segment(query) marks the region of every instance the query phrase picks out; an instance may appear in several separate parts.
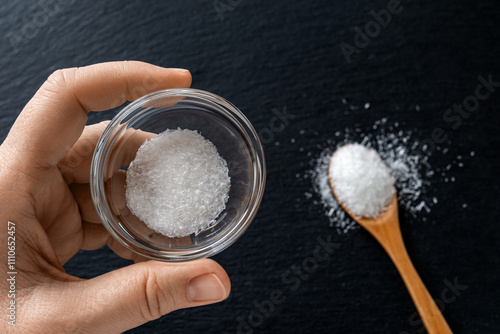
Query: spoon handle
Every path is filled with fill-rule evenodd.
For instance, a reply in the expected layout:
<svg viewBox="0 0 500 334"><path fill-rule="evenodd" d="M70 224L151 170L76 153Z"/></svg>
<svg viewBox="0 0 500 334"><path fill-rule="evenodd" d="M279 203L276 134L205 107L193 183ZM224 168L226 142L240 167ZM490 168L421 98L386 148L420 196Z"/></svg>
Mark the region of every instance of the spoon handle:
<svg viewBox="0 0 500 334"><path fill-rule="evenodd" d="M392 260L399 272L417 309L420 316L429 334L446 334L452 332L446 321L421 279L413 265L404 245L399 226L399 223L389 227L391 228L383 229L385 233L376 233L375 236L384 248Z"/></svg>

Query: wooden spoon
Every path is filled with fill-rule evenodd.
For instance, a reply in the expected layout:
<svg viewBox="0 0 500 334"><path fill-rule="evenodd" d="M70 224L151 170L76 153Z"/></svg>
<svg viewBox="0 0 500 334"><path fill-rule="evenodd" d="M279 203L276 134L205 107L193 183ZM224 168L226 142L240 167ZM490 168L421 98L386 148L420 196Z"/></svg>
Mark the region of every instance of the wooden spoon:
<svg viewBox="0 0 500 334"><path fill-rule="evenodd" d="M390 204L386 211L375 219L360 217L353 214L339 200L336 193L330 175L329 179L331 188L335 197L343 209L359 224L364 228L380 243L392 260L400 274L405 284L423 322L429 334L435 334L452 333L447 323L430 294L423 283L412 263L405 247L401 234L398 216L398 208L396 195L394 195Z"/></svg>

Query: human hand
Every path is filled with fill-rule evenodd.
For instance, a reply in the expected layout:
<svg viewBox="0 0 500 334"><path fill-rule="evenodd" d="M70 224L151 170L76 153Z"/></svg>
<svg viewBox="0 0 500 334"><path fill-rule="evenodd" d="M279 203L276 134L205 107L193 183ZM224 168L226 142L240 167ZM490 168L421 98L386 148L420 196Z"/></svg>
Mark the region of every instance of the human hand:
<svg viewBox="0 0 500 334"><path fill-rule="evenodd" d="M15 227L15 283L16 327L11 327L4 318L0 326L1 332L86 333L119 333L157 318L174 310L218 302L229 296L230 282L225 270L214 261L208 259L176 264L142 261L111 238L99 220L92 203L89 186L89 171L93 150L104 127L103 123L85 127L88 112L105 110L120 105L127 100L134 100L152 91L169 88L190 87L191 75L187 70L166 69L140 62L113 62L56 71L49 77L22 111L0 148L0 248L6 250L9 235L7 225ZM81 249L91 250L100 248L106 244L122 257L137 260L134 264L89 280L84 280L66 273L62 266ZM2 290L1 306L4 313L13 299L6 297L11 285L4 278L0 283ZM2 256L3 270L8 271L7 256ZM123 163L134 158L123 155Z"/></svg>

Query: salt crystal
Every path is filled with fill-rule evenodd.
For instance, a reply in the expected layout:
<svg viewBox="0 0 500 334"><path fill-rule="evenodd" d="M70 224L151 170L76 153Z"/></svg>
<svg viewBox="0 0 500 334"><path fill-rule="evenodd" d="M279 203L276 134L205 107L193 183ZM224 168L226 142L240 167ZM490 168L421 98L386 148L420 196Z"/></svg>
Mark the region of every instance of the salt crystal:
<svg viewBox="0 0 500 334"><path fill-rule="evenodd" d="M340 201L355 215L370 218L375 218L385 211L390 203L395 192L393 185L394 181L387 166L384 163L376 151L359 144L350 144L344 146L333 154L330 165L329 174L336 193Z"/></svg>
<svg viewBox="0 0 500 334"><path fill-rule="evenodd" d="M331 217L333 215L334 211L334 210L332 207L328 213L328 216Z"/></svg>
<svg viewBox="0 0 500 334"><path fill-rule="evenodd" d="M417 205L415 209L418 211L421 211L422 209L425 205L426 204L422 201L419 205Z"/></svg>
<svg viewBox="0 0 500 334"><path fill-rule="evenodd" d="M200 232L214 223L216 218L224 211L229 197L230 178L226 161L219 154L215 146L196 131L178 129L176 130L167 130L142 145L137 152L136 156L128 168L126 179L126 203L131 212L151 229L168 237L180 237Z"/></svg>

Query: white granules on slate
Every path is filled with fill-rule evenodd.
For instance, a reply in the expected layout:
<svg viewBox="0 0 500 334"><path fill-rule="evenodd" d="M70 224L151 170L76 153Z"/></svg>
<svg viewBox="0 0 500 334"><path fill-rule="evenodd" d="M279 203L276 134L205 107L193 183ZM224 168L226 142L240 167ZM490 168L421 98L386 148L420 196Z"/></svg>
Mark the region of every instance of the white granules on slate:
<svg viewBox="0 0 500 334"><path fill-rule="evenodd" d="M303 174L296 174L296 178L307 181L312 189L304 192L304 196L322 211L331 226L335 228L339 234L347 233L352 230L360 228L358 224L340 207L333 194L329 183L328 170L331 158L336 149L346 144L357 143L375 150L389 168L394 181L401 215L409 219L418 218L418 222L427 222L431 208L439 203L436 193L430 186L431 179L433 183L439 182L450 183L456 182L456 178L451 174L455 168L463 168L466 159L471 159L477 154L473 151L465 155L452 156L448 147L437 144L430 149L426 144L428 138L417 139L418 130L402 130L398 122L390 124L386 117L375 122L371 127L364 129L357 127L334 131L325 143L316 145L321 153L315 155L310 150L306 155L312 158L309 162L310 168ZM438 155L449 162L446 166L430 166L429 159L434 155ZM303 152L306 148L300 147L298 151ZM462 209L467 208L467 203L463 203ZM307 131L301 130L300 134L305 135ZM450 145L449 140L442 145ZM309 135L320 136L315 132Z"/></svg>
<svg viewBox="0 0 500 334"><path fill-rule="evenodd" d="M134 160L130 165L127 171L126 184L126 199L127 205L131 212L151 229L168 237L181 237L196 233L210 226L224 210L229 197L230 178L226 161L219 154L215 146L196 131L178 129L176 130L167 130L150 140L145 142L139 149Z"/></svg>
<svg viewBox="0 0 500 334"><path fill-rule="evenodd" d="M364 146L375 149L389 169L394 180L399 206L404 209L402 214L409 214L415 218L424 211L428 213L433 205L437 204L437 198L424 196L426 190L430 183L428 179L438 172L438 169L432 170L428 162L429 156L420 150L419 142L412 138L412 132L399 130L399 123L388 124L386 117L374 123L368 133L358 128L347 128L342 131L336 131L331 138L322 146L318 146L321 151L320 155L310 161L311 168L303 177L311 180L313 190L320 198L315 200L310 192L305 193L306 198L312 198L314 204L320 207L329 221L331 227L335 227L338 233L346 233L351 230L359 228L358 224L348 216L346 212L340 207L333 194L329 183L328 170L331 158L336 149L344 145L357 142ZM421 221L426 221L426 217L421 217ZM445 154L444 149L441 153Z"/></svg>
<svg viewBox="0 0 500 334"><path fill-rule="evenodd" d="M394 181L388 168L381 159L377 152L362 145L358 144L348 144L335 151L331 158L328 173L338 199L354 215L367 218L377 218L386 210L392 199L395 191L393 185Z"/></svg>

